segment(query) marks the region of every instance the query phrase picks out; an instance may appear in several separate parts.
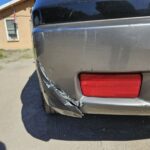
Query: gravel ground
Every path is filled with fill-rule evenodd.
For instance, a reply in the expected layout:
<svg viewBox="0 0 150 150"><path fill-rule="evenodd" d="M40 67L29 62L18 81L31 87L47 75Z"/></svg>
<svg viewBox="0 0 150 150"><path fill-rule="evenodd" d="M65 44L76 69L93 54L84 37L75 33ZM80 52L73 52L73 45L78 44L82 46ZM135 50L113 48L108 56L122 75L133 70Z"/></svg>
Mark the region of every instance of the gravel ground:
<svg viewBox="0 0 150 150"><path fill-rule="evenodd" d="M3 60L0 60L0 77L1 81L0 86L0 150L92 150L142 150L140 149L149 150L150 148L150 117L139 117L117 116L92 115L88 115L81 119L72 118L59 115L48 115L43 111L42 103L37 77L35 70L35 65L33 59L19 59L8 63Z"/></svg>

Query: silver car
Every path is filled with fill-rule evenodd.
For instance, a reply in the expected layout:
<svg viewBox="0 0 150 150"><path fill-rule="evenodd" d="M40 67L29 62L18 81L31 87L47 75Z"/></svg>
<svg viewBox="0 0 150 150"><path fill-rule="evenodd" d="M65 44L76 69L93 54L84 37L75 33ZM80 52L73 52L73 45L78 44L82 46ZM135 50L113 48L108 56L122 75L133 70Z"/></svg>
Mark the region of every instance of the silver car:
<svg viewBox="0 0 150 150"><path fill-rule="evenodd" d="M36 0L32 14L34 28L33 29L33 39L34 43L37 69L41 89L44 99L44 104L46 112L51 113L58 113L69 116L82 118L86 114L140 115L150 115L150 0Z"/></svg>

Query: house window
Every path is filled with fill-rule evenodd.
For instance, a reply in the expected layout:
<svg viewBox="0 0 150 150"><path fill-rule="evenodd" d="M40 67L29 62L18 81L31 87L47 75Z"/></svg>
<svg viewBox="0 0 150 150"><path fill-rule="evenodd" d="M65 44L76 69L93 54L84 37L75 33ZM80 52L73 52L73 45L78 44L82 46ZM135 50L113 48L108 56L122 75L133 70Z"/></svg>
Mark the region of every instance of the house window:
<svg viewBox="0 0 150 150"><path fill-rule="evenodd" d="M6 19L5 22L6 26L7 40L10 41L18 41L19 40L18 33L17 25L14 20L15 19Z"/></svg>

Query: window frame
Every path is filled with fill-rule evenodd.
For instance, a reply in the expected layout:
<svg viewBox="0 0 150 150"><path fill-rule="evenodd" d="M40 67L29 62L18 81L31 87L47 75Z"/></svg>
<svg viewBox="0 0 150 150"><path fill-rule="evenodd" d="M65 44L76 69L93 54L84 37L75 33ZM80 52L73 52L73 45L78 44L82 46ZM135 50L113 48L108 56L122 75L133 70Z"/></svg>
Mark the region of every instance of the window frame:
<svg viewBox="0 0 150 150"><path fill-rule="evenodd" d="M8 34L7 20L13 20L14 22L14 18L5 18L4 21L6 34L7 40L9 42L18 42L20 40L19 35L18 26L16 29L17 38L15 39L10 39L9 35Z"/></svg>

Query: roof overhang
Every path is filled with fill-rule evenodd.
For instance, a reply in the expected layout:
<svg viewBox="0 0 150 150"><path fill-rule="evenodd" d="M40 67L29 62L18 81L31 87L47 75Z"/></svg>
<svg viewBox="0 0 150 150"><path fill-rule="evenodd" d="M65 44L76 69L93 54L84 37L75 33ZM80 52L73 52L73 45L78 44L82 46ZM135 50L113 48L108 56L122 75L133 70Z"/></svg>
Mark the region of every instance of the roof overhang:
<svg viewBox="0 0 150 150"><path fill-rule="evenodd" d="M11 0L11 1L7 3L2 5L1 7L0 5L0 11L2 11L17 4L26 0Z"/></svg>

